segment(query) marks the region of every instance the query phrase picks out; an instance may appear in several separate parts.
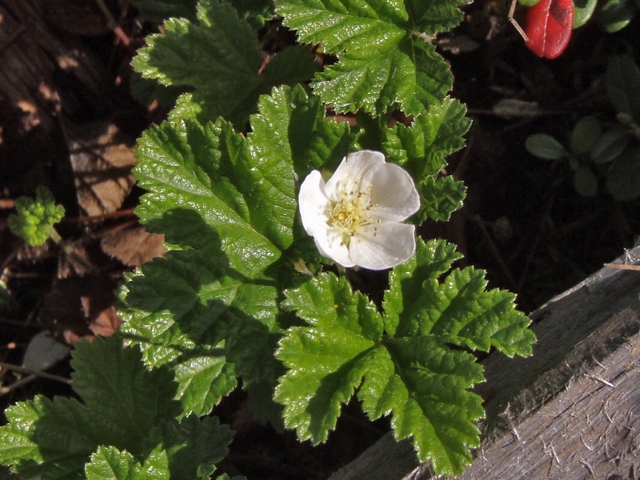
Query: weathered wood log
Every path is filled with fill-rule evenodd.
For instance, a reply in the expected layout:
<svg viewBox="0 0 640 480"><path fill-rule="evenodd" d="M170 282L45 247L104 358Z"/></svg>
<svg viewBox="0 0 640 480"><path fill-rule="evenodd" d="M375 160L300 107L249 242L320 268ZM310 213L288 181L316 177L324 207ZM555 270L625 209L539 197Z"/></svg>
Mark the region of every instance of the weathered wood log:
<svg viewBox="0 0 640 480"><path fill-rule="evenodd" d="M487 416L481 427L483 440L474 462L458 479L531 479L640 478L640 272L605 267L573 288L554 298L531 315L538 340L532 357L510 359L498 353L492 354L484 361L487 382L481 386L488 399L486 406ZM411 480L433 478L428 464L418 464L409 441L395 443L389 433L354 461L333 475L329 480ZM621 264L637 263L640 258L640 247L636 247L617 260Z"/></svg>

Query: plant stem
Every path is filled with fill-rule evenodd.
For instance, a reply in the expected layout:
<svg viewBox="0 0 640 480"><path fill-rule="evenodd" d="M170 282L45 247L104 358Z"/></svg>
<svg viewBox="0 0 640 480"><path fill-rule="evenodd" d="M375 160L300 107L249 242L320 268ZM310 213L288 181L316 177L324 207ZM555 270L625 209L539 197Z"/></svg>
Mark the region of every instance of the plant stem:
<svg viewBox="0 0 640 480"><path fill-rule="evenodd" d="M83 258L76 254L72 247L68 243L64 241L55 228L51 224L48 229L49 236L60 246L65 253L79 263L85 268L89 271L93 273L97 273L97 269Z"/></svg>
<svg viewBox="0 0 640 480"><path fill-rule="evenodd" d="M70 385L73 384L73 380L63 377L45 372L29 368L7 363L0 362L0 369L4 369L18 372L58 381L64 383L66 383Z"/></svg>

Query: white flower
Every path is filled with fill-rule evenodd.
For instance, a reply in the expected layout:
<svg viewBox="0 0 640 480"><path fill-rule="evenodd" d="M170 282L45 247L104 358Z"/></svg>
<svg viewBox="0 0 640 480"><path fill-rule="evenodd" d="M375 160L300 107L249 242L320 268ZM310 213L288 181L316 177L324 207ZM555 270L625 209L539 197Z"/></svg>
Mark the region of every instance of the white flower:
<svg viewBox="0 0 640 480"><path fill-rule="evenodd" d="M384 155L376 151L364 150L348 154L326 184L319 171L315 170L308 175L300 187L299 206L303 225L308 234L313 236L320 253L345 267L358 266L373 270L381 270L393 267L407 260L415 252L415 239L414 226L400 223L418 210L420 205L419 195L409 174L398 165L386 163Z"/></svg>

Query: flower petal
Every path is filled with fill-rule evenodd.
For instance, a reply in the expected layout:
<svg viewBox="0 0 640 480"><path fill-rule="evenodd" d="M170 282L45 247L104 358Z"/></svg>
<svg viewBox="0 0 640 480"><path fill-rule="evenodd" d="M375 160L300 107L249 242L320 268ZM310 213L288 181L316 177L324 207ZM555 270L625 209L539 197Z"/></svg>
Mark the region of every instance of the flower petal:
<svg viewBox="0 0 640 480"><path fill-rule="evenodd" d="M382 270L393 267L402 263L412 256L415 251L415 226L388 222L370 226L360 230L358 237L352 238L349 249L350 259L358 266L372 270Z"/></svg>
<svg viewBox="0 0 640 480"><path fill-rule="evenodd" d="M301 185L298 198L301 217L304 228L309 235L315 237L318 233L320 227L323 232L322 225L326 226L328 218L327 213L330 202L325 193L325 183L320 172L314 169L305 179Z"/></svg>
<svg viewBox="0 0 640 480"><path fill-rule="evenodd" d="M319 171L313 170L305 179L301 185L298 199L300 212L303 226L308 234L313 237L317 247L321 254L331 259L345 267L352 267L356 265L350 260L348 248L344 244L340 234L328 225L328 210L330 202L325 193L325 183Z"/></svg>
<svg viewBox="0 0 640 480"><path fill-rule="evenodd" d="M364 176L370 169L378 167L385 164L385 156L380 152L369 150L360 151L349 153L343 160L332 176L327 182L325 188L326 194L332 201L338 201L341 193L345 190L350 191L359 191L368 184L364 180Z"/></svg>
<svg viewBox="0 0 640 480"><path fill-rule="evenodd" d="M370 183L372 187L370 194L370 198L375 207L371 213L374 218L384 221L399 222L404 220L417 211L420 206L420 198L412 178L406 171L397 165L386 163L366 173L362 183Z"/></svg>
<svg viewBox="0 0 640 480"><path fill-rule="evenodd" d="M346 268L352 267L356 265L351 258L349 249L344 243L342 236L334 229L325 223L317 229L317 234L314 238L315 243L319 251L322 255L331 259Z"/></svg>

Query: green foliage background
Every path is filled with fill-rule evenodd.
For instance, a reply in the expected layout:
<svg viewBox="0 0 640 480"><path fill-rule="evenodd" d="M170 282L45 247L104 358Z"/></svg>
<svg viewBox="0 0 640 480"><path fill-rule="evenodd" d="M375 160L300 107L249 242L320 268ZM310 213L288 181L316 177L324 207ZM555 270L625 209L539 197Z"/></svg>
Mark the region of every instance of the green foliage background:
<svg viewBox="0 0 640 480"><path fill-rule="evenodd" d="M163 33L152 36L133 62L141 76L172 89L176 106L166 121L147 130L138 141L136 176L145 192L136 213L150 231L165 233L169 252L129 277L122 289L121 337L79 346L74 359L77 400L40 398L14 406L7 414L10 424L0 429L0 461L22 475L62 478L209 478L225 451L231 435L209 412L241 379L257 418L295 430L301 440L324 441L335 426L341 407L356 393L371 419L389 415L396 439L412 437L419 459L430 461L438 474L458 474L472 459L470 448L479 445L479 432L474 422L484 414L479 397L468 390L484 378L473 352L495 348L509 355L530 355L534 336L527 328L530 319L515 310L512 293L487 289L482 270L450 268L459 255L444 241L417 242L416 256L389 272L389 287L380 306L353 289L345 277L330 269L300 225L297 210L297 185L312 169L333 170L349 151L374 147L412 174L423 203L413 221L446 220L464 199L464 185L442 174L447 155L461 148L470 125L464 105L446 95L453 88L451 71L429 41L435 33L453 28L460 20L459 1L422 2L417 0L277 0L274 10L269 2L201 0L193 11L194 1L139 0L138 8L152 20L166 19ZM264 60L256 31L275 14L299 34L301 44L319 44L339 61L320 70L311 47L296 44ZM388 127L388 114L398 109L414 117L411 124ZM335 111L356 113L357 127L327 117L327 106Z"/></svg>

